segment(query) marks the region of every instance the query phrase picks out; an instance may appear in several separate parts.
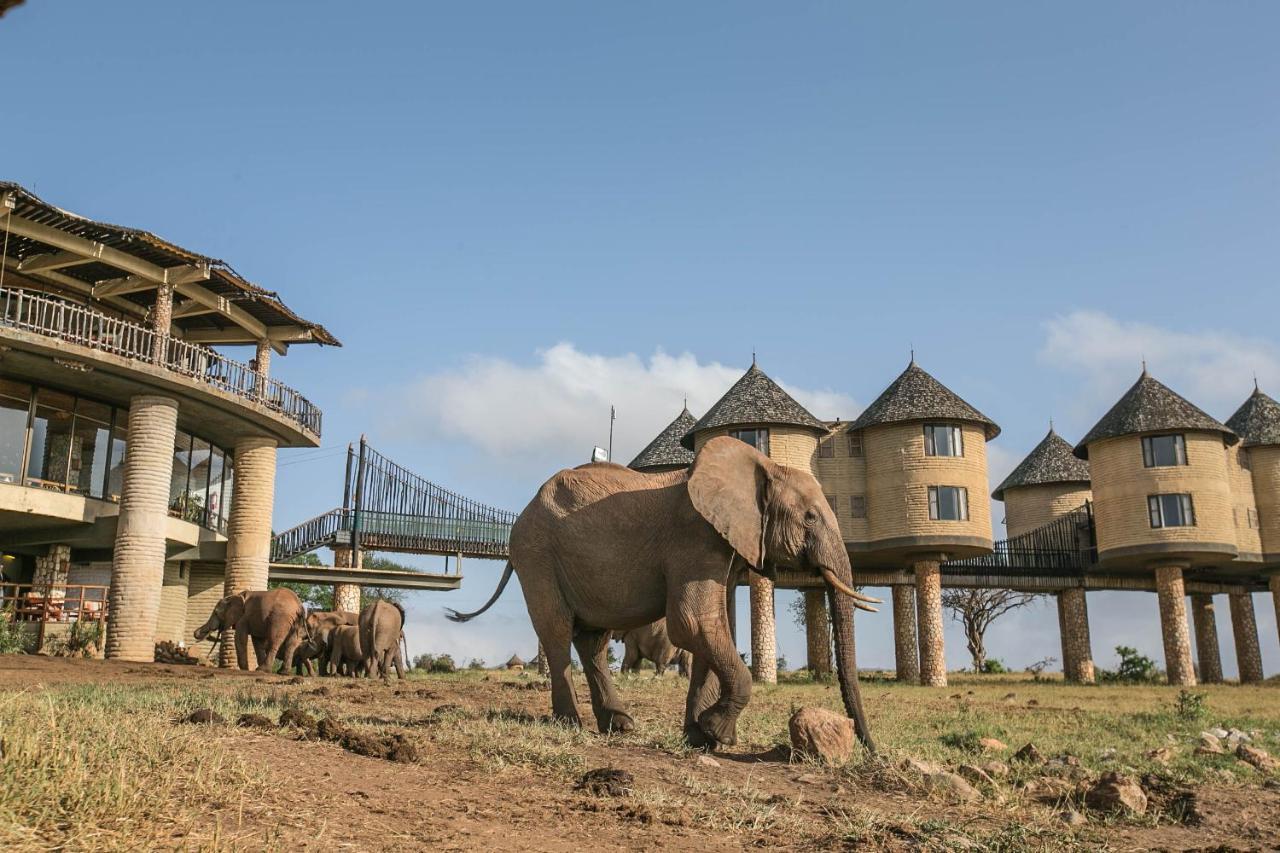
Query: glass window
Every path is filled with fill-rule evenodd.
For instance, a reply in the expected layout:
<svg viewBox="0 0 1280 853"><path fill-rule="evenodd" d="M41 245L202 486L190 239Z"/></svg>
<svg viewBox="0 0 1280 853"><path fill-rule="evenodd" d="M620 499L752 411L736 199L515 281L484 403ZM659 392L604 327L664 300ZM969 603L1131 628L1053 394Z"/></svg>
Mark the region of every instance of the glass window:
<svg viewBox="0 0 1280 853"><path fill-rule="evenodd" d="M928 456L963 457L963 445L962 432L960 426L947 424L927 424L924 426L925 454Z"/></svg>
<svg viewBox="0 0 1280 853"><path fill-rule="evenodd" d="M862 495L855 495L849 497L849 502L850 516L855 519L863 519L867 517L867 510L866 497Z"/></svg>
<svg viewBox="0 0 1280 853"><path fill-rule="evenodd" d="M110 500L118 501L122 490L123 480L123 473L126 455L129 413L127 409L116 409L115 414L115 420L112 431L108 467L107 487L105 497Z"/></svg>
<svg viewBox="0 0 1280 853"><path fill-rule="evenodd" d="M220 510L220 526L225 526L229 518L234 498L234 459L230 453L226 453L224 457L223 470L223 485Z"/></svg>
<svg viewBox="0 0 1280 853"><path fill-rule="evenodd" d="M170 514L187 519L188 501L188 491L192 454L192 436L180 430L175 432L169 499Z"/></svg>
<svg viewBox="0 0 1280 853"><path fill-rule="evenodd" d="M760 428L748 429L732 430L728 433L731 437L736 438L752 446L765 455L769 456L769 433L768 429Z"/></svg>
<svg viewBox="0 0 1280 853"><path fill-rule="evenodd" d="M931 486L928 491L929 495L929 516L931 520L968 521L967 489L963 487L943 486Z"/></svg>
<svg viewBox="0 0 1280 853"><path fill-rule="evenodd" d="M1195 526L1195 517L1191 494L1160 494L1149 496L1148 501L1151 528L1190 526Z"/></svg>
<svg viewBox="0 0 1280 853"><path fill-rule="evenodd" d="M111 408L103 404L80 399L77 403L73 432L70 463L71 475L69 482L74 491L97 498L102 497L105 482L110 439Z"/></svg>
<svg viewBox="0 0 1280 853"><path fill-rule="evenodd" d="M207 526L214 529L218 529L223 515L223 489L224 457L223 450L212 446L209 458L208 475L209 485L207 501Z"/></svg>
<svg viewBox="0 0 1280 853"><path fill-rule="evenodd" d="M856 431L847 433L848 439L849 457L859 458L864 456L863 435L861 431Z"/></svg>
<svg viewBox="0 0 1280 853"><path fill-rule="evenodd" d="M36 402L26 476L27 484L51 488L65 489L68 481L71 446L74 399L71 395L39 388L36 395Z"/></svg>
<svg viewBox="0 0 1280 853"><path fill-rule="evenodd" d="M14 483L21 477L23 459L26 447L31 394L30 387L22 384L0 379L0 483Z"/></svg>
<svg viewBox="0 0 1280 853"><path fill-rule="evenodd" d="M211 457L210 443L194 437L192 446L190 480L188 485L186 498L187 512L185 517L197 524L210 526L206 515Z"/></svg>
<svg viewBox="0 0 1280 853"><path fill-rule="evenodd" d="M819 440L818 451L818 458L833 458L835 455L834 451L835 441L833 437L827 437Z"/></svg>
<svg viewBox="0 0 1280 853"><path fill-rule="evenodd" d="M1180 435L1143 436L1142 443L1144 463L1145 467L1161 467L1183 465L1188 465L1184 437Z"/></svg>
<svg viewBox="0 0 1280 853"><path fill-rule="evenodd" d="M1258 529L1260 522L1258 509L1247 509L1248 525L1250 529Z"/></svg>

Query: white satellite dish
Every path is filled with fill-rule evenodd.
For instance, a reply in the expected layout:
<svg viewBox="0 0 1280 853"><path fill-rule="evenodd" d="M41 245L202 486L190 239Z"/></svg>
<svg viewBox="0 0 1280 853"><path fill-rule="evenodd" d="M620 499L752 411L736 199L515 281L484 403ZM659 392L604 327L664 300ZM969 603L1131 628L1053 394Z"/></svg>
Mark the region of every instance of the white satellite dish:
<svg viewBox="0 0 1280 853"><path fill-rule="evenodd" d="M593 448L592 457L592 462L605 462L609 461L607 451L601 447L597 446Z"/></svg>

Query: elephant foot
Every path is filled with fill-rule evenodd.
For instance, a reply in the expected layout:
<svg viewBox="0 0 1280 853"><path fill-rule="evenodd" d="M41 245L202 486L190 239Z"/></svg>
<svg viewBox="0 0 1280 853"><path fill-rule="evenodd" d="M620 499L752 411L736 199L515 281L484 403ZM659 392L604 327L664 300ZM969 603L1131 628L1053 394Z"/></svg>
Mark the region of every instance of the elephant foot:
<svg viewBox="0 0 1280 853"><path fill-rule="evenodd" d="M633 720L625 711L606 711L602 717L597 719L599 731L603 734L616 733L628 733L634 730L635 724Z"/></svg>
<svg viewBox="0 0 1280 853"><path fill-rule="evenodd" d="M694 723L687 723L684 728L684 734L686 742L691 748L708 752L714 752L717 746L716 741L708 737L698 724Z"/></svg>
<svg viewBox="0 0 1280 853"><path fill-rule="evenodd" d="M698 717L698 725L708 738L721 745L731 746L736 744L736 715L727 709L712 706Z"/></svg>

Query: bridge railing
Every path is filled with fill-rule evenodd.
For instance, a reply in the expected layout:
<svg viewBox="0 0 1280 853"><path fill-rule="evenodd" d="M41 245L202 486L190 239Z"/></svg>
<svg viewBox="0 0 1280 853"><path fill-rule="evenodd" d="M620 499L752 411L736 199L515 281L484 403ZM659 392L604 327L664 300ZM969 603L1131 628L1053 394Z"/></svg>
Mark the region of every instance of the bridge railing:
<svg viewBox="0 0 1280 853"><path fill-rule="evenodd" d="M1094 543L1092 505L1088 501L1079 508L1047 524L1019 536L996 542L991 554L943 563L943 570L963 572L993 570L1013 574L1019 573L1080 574L1096 563L1096 547Z"/></svg>
<svg viewBox="0 0 1280 853"><path fill-rule="evenodd" d="M339 508L306 521L290 529L275 535L272 541L271 556L272 562L283 562L332 542L339 530L350 530L350 511Z"/></svg>

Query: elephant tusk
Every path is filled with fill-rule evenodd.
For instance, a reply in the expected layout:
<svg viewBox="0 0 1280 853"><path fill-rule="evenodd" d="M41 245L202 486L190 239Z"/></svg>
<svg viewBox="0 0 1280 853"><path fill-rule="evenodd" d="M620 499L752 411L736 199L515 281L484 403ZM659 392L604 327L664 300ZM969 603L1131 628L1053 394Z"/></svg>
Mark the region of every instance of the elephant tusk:
<svg viewBox="0 0 1280 853"><path fill-rule="evenodd" d="M865 601L880 603L880 600L861 595L845 584L829 569L822 569L822 575L833 588L851 598L855 607L868 612L878 612L878 610L863 603Z"/></svg>

